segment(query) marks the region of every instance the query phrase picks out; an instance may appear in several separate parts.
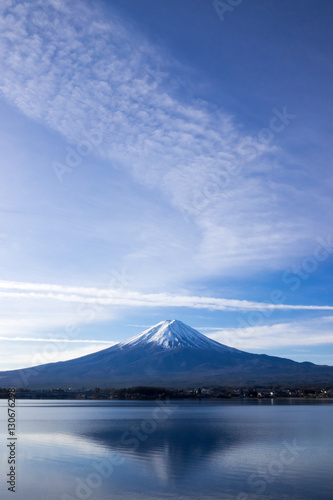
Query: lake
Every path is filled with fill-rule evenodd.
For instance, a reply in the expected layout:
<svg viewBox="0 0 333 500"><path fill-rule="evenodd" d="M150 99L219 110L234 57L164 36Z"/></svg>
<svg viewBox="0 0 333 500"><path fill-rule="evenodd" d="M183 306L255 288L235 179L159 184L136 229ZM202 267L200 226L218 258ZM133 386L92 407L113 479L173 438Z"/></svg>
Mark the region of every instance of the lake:
<svg viewBox="0 0 333 500"><path fill-rule="evenodd" d="M17 424L16 459L16 493L8 491L6 482L8 470L7 400L0 400L1 427L0 442L1 475L0 486L0 498L20 500L72 500L76 499L113 500L257 500L261 499L280 500L331 500L333 496L333 400L174 401L170 402L134 401L79 401L17 400L16 414Z"/></svg>

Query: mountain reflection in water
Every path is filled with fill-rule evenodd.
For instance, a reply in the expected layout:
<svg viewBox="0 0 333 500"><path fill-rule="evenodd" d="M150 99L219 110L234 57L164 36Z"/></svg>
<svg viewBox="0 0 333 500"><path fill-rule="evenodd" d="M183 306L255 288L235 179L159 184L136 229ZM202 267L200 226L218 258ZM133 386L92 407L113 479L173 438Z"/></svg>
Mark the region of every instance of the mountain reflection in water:
<svg viewBox="0 0 333 500"><path fill-rule="evenodd" d="M165 407L164 418L157 419L156 407L165 403L116 401L106 402L64 402L24 401L18 409L20 429L19 442L19 483L21 487L16 494L16 500L43 498L50 500L78 500L85 487L86 499L103 500L164 500L188 499L256 500L261 498L273 500L330 500L333 489L333 480L331 476L333 440L331 426L333 405L328 402L299 403L285 402L250 402L172 402ZM101 479L97 487L87 488L92 474ZM291 447L296 444L294 459L284 443ZM288 466L281 462L281 456L288 457Z"/></svg>

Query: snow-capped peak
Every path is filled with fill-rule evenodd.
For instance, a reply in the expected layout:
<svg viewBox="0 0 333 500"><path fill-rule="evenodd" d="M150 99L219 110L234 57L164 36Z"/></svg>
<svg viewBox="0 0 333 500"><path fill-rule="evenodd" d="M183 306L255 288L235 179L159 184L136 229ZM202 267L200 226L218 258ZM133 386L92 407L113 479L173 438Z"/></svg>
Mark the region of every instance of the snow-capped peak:
<svg viewBox="0 0 333 500"><path fill-rule="evenodd" d="M205 349L219 349L232 350L232 349L208 338L202 334L178 320L167 320L161 322L138 335L117 345L121 348L125 346L129 347L148 344L152 343L167 349L184 346Z"/></svg>

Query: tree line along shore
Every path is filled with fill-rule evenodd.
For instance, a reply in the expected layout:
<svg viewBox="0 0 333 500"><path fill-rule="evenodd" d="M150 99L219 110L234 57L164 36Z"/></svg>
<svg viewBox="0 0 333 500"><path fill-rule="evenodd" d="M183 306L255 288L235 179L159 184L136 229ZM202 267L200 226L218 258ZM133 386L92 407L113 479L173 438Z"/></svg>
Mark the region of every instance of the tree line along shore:
<svg viewBox="0 0 333 500"><path fill-rule="evenodd" d="M287 398L324 399L333 398L333 387L310 387L290 388L280 385L271 387L253 387L249 386L237 387L205 387L178 389L159 387L151 387L143 386L117 389L111 388L101 388L97 387L93 389L87 388L76 389L68 388L36 389L16 388L16 399L74 399L119 400L143 400L166 399L261 399ZM9 388L0 388L0 399L7 399L9 392Z"/></svg>

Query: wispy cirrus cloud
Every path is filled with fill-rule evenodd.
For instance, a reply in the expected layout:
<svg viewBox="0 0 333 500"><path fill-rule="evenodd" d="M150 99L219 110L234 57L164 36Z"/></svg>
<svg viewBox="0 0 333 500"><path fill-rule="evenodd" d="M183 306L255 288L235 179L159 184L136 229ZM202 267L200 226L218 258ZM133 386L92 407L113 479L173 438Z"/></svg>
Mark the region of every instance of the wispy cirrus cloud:
<svg viewBox="0 0 333 500"><path fill-rule="evenodd" d="M200 277L218 272L243 272L247 269L274 268L285 264L295 255L302 255L306 246L318 230L318 220L315 216L316 197L309 188L306 192L289 182L290 166L286 167L281 159L283 155L272 137L268 141L260 131L249 131L229 113L202 99L194 98L182 85L176 75L184 75L183 79L196 77L161 48L153 46L124 20L110 10L106 20L97 4L48 0L44 1L22 2L7 0L0 5L1 34L0 39L0 91L5 99L26 115L60 133L76 151L98 130L103 140L93 148L94 152L131 173L133 180L162 194L164 200L194 224L201 237L193 252L194 268ZM143 251L139 249L128 253L128 261L141 267ZM74 163L73 154L66 150L66 170L71 170ZM267 112L267 131L276 115L270 108ZM307 204L313 207L305 218L303 207ZM284 103L273 103L279 107L278 113L282 113ZM160 247L156 244L156 255L160 255ZM304 223L308 231L304 238ZM159 78L154 78L158 67ZM326 225L322 217L319 224Z"/></svg>
<svg viewBox="0 0 333 500"><path fill-rule="evenodd" d="M319 318L256 326L247 328L205 328L204 334L219 342L241 349L258 349L279 348L287 346L313 346L325 344L331 344L333 341L333 316L328 316Z"/></svg>
<svg viewBox="0 0 333 500"><path fill-rule="evenodd" d="M107 344L111 346L117 343L112 341L98 340L76 339L57 338L53 338L49 337L45 338L41 337L40 338L18 337L0 336L0 340L3 340L17 342L58 342L60 341L66 343L82 343L103 344Z"/></svg>
<svg viewBox="0 0 333 500"><path fill-rule="evenodd" d="M139 292L117 289L100 289L93 287L76 287L47 284L11 282L0 281L0 297L6 298L19 299L46 300L73 303L82 303L103 306L116 306L121 307L125 306L151 308L158 307L186 307L196 309L225 310L233 311L274 310L333 310L333 306L327 305L298 305L266 303L243 300L229 299L199 296L174 295L165 293L147 294Z"/></svg>

